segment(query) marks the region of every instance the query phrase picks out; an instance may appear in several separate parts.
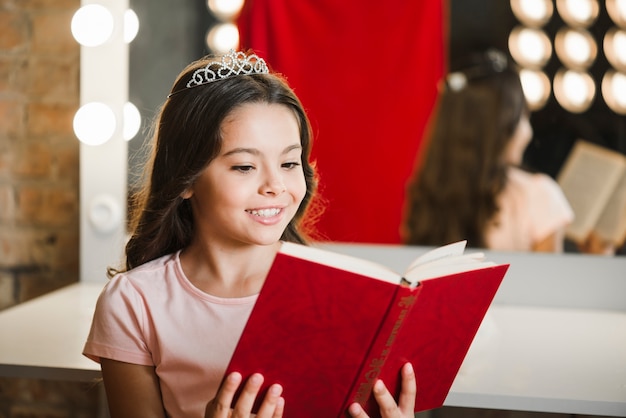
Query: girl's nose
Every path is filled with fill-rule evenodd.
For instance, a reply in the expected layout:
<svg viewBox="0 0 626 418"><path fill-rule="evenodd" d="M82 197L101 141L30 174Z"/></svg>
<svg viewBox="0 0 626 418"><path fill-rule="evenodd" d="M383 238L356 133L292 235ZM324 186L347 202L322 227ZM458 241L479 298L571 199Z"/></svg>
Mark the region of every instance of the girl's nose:
<svg viewBox="0 0 626 418"><path fill-rule="evenodd" d="M261 193L268 195L278 195L285 191L286 189L284 182L281 175L277 173L268 173L268 174L261 188Z"/></svg>

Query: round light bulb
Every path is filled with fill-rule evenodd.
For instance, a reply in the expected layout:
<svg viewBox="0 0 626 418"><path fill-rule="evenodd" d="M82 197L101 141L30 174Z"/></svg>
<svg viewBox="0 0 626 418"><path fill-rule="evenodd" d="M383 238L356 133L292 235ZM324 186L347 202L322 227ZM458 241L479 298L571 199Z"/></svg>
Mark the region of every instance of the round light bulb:
<svg viewBox="0 0 626 418"><path fill-rule="evenodd" d="M587 69L595 61L597 54L597 44L589 32L583 29L564 28L557 33L555 39L555 49L558 57L565 66L572 69L583 70Z"/></svg>
<svg viewBox="0 0 626 418"><path fill-rule="evenodd" d="M123 126L123 135L124 139L128 141L135 137L138 132L140 128L141 122L141 116L139 111L135 105L130 102L126 102L123 108L123 115L124 119Z"/></svg>
<svg viewBox="0 0 626 418"><path fill-rule="evenodd" d="M90 4L84 6L77 10L73 16L71 23L71 31L77 42L84 46L91 47L102 45L109 40L113 32L114 26L114 20L113 16L109 10L103 6L98 4Z"/></svg>
<svg viewBox="0 0 626 418"><path fill-rule="evenodd" d="M626 74L610 70L604 76L602 82L602 94L607 105L615 112L622 115L626 115L626 90Z"/></svg>
<svg viewBox="0 0 626 418"><path fill-rule="evenodd" d="M551 0L511 0L511 7L513 12L519 21L531 27L540 27L549 21L553 13L553 5Z"/></svg>
<svg viewBox="0 0 626 418"><path fill-rule="evenodd" d="M516 62L525 67L536 68L542 67L549 59L552 54L552 47L549 39L545 32L539 29L534 29L522 26L518 26L510 33L508 42L510 52Z"/></svg>
<svg viewBox="0 0 626 418"><path fill-rule="evenodd" d="M108 106L99 102L92 102L81 106L74 116L73 125L74 132L80 141L88 145L100 145L108 141L114 134L116 127L116 119L113 110Z"/></svg>
<svg viewBox="0 0 626 418"><path fill-rule="evenodd" d="M609 15L615 24L621 28L626 30L626 0L606 0L606 8Z"/></svg>
<svg viewBox="0 0 626 418"><path fill-rule="evenodd" d="M520 79L526 99L531 110L535 111L541 109L548 100L550 92L550 82L546 74L542 72L525 69L520 70Z"/></svg>
<svg viewBox="0 0 626 418"><path fill-rule="evenodd" d="M626 31L613 28L606 33L603 44L605 55L612 66L619 70L619 71L626 72Z"/></svg>
<svg viewBox="0 0 626 418"><path fill-rule="evenodd" d="M554 91L557 101L567 110L574 113L580 113L586 111L591 104L595 96L595 83L588 73L569 70L561 70L556 73L554 84Z"/></svg>
<svg viewBox="0 0 626 418"><path fill-rule="evenodd" d="M236 49L239 42L239 34L237 26L231 23L224 23L213 26L213 28L209 30L206 40L207 46L213 51L217 53L225 53L232 49Z"/></svg>
<svg viewBox="0 0 626 418"><path fill-rule="evenodd" d="M124 14L124 29L123 34L124 42L128 43L132 42L135 38L138 32L139 28L139 20L136 14L132 9L127 9Z"/></svg>
<svg viewBox="0 0 626 418"><path fill-rule="evenodd" d="M243 6L244 0L208 0L207 5L208 9L218 18L224 21L233 19L241 10Z"/></svg>
<svg viewBox="0 0 626 418"><path fill-rule="evenodd" d="M597 19L599 12L599 5L597 0L557 0L556 5L558 12L565 22L571 26L580 28L581 27L588 27Z"/></svg>

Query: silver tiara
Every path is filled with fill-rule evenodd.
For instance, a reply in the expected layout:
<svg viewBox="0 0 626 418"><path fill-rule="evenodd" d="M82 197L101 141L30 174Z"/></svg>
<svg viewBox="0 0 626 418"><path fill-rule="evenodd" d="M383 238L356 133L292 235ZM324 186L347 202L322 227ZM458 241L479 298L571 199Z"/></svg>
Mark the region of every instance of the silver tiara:
<svg viewBox="0 0 626 418"><path fill-rule="evenodd" d="M508 65L506 56L500 51L493 49L489 49L485 54L486 62L478 65L472 66L456 72L449 73L446 78L446 84L453 92L458 92L464 89L467 85L469 80L471 80L487 76L493 73L500 73L507 69Z"/></svg>
<svg viewBox="0 0 626 418"><path fill-rule="evenodd" d="M255 54L246 55L244 52L237 52L231 49L228 54L222 56L219 61L210 61L206 66L195 71L186 85L187 89L240 75L259 74L266 74L270 72L265 61ZM177 93L186 89L181 89L168 95L168 98Z"/></svg>
<svg viewBox="0 0 626 418"><path fill-rule="evenodd" d="M232 76L254 74L267 74L269 70L264 60L255 54L247 55L243 52L236 52L230 49L229 53L223 56L220 61L211 61L203 68L196 70L187 84L187 88L191 88L197 86L227 78Z"/></svg>

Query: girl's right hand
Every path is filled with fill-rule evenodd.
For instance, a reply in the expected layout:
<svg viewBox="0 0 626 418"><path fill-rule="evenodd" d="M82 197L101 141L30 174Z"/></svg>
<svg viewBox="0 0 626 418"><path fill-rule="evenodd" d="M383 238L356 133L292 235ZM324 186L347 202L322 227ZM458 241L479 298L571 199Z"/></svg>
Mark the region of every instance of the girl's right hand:
<svg viewBox="0 0 626 418"><path fill-rule="evenodd" d="M242 376L238 373L234 372L227 376L225 382L217 393L215 398L208 403L205 412L205 418L246 418L250 417L252 408L257 396L263 382L263 376L257 373L252 375L245 384L238 400L232 409L230 408L232 400L238 387L242 382ZM280 396L282 392L282 387L277 384L273 384L269 389L256 415L257 418L281 418L284 410L284 399Z"/></svg>
<svg viewBox="0 0 626 418"><path fill-rule="evenodd" d="M396 402L381 380L377 380L373 388L373 394L380 408L380 413L383 418L414 418L414 409L416 398L416 377L411 363L406 363L401 370L401 391L397 404ZM348 412L354 418L370 418L358 403L353 403L349 408Z"/></svg>

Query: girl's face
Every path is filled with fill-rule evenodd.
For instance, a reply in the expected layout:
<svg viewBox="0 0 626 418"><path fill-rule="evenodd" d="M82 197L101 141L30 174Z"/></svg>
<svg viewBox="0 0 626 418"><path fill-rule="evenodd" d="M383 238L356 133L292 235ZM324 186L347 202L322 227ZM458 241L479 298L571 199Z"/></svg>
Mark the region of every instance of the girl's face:
<svg viewBox="0 0 626 418"><path fill-rule="evenodd" d="M279 104L253 103L236 108L222 123L223 142L220 153L204 170L191 188L183 197L191 199L197 237L212 245L267 245L277 242L298 208L306 192L306 185L301 163L302 148L300 142L299 126L295 114L288 108Z"/></svg>
<svg viewBox="0 0 626 418"><path fill-rule="evenodd" d="M533 132L528 115L525 112L521 117L511 139L510 140L505 150L505 162L514 165L520 165L522 162L524 153L532 138Z"/></svg>

